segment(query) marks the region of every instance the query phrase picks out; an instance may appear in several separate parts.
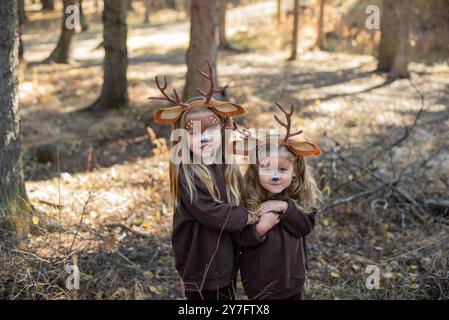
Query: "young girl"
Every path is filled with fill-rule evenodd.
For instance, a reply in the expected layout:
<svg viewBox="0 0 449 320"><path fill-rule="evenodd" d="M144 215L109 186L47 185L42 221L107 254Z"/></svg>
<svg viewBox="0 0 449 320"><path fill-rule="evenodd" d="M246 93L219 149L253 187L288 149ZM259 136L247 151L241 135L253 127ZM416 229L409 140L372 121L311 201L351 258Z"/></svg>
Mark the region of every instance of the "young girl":
<svg viewBox="0 0 449 320"><path fill-rule="evenodd" d="M235 280L238 268L239 234L248 222L247 211L238 206L240 201L241 176L238 166L222 164L224 152L220 153L222 148L225 128L233 125L230 117L243 114L245 110L240 106L232 103L215 101L211 96L221 90L214 88L212 68L209 62L209 75L201 72L211 83L210 91L206 94L199 90L202 96L183 103L174 89L174 98L165 93L167 81L162 87L156 77L157 85L164 97L152 99L166 100L176 105L171 108L162 109L156 112L154 122L164 124L172 124L174 129L182 131L181 139L171 143L172 157L170 164L170 188L174 203L174 211L172 241L176 268L183 282L186 298L190 300L234 300Z"/></svg>
<svg viewBox="0 0 449 320"><path fill-rule="evenodd" d="M256 164L250 164L245 176L246 188L242 196L242 200L249 213L261 218L259 222L246 227L241 235L242 249L240 264L241 279L247 295L250 299L281 299L294 300L303 298L303 290L307 265L307 257L305 236L311 232L315 223L316 204L320 198L320 193L313 178L309 172L304 157L310 155L319 155L320 151L316 145L303 141L298 141L292 137L303 132L290 133L291 117L293 113L293 105L290 112L286 112L282 107L278 105L287 117L287 123L282 122L275 116L276 120L288 129L285 137L275 136L269 136L263 141L256 141L255 147L251 152L256 152Z"/></svg>

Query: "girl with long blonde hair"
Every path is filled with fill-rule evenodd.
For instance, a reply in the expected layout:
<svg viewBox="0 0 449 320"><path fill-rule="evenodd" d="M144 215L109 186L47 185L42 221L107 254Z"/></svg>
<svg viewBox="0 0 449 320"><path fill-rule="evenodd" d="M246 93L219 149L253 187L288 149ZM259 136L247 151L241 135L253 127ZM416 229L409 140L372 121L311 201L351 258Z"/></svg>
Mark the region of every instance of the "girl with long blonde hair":
<svg viewBox="0 0 449 320"><path fill-rule="evenodd" d="M234 103L217 101L211 95L220 91L214 87L212 68L209 62L209 74L200 73L211 81L211 88L207 94L199 90L202 95L186 102L181 101L176 91L171 96L164 92L167 86L166 79L162 86L156 77L156 82L163 96L154 99L167 100L176 106L157 111L154 120L157 124L172 124L172 133L179 132L178 136L171 142L170 177L170 188L174 206L172 242L176 268L183 282L185 297L190 300L227 300L234 299L235 283L238 268L239 234L248 223L247 211L239 207L240 201L241 176L238 166L225 163L223 146L227 128L232 127L232 117L244 114L244 108Z"/></svg>

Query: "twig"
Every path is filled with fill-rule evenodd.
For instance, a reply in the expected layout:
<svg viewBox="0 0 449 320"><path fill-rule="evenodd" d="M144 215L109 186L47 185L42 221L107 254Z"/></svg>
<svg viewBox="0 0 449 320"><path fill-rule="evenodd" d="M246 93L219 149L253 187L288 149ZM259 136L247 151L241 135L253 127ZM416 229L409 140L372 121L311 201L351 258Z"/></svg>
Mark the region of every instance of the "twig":
<svg viewBox="0 0 449 320"><path fill-rule="evenodd" d="M38 202L51 206L56 209L64 209L64 206L61 206L55 203L49 201L38 199L37 200Z"/></svg>
<svg viewBox="0 0 449 320"><path fill-rule="evenodd" d="M69 249L69 253L71 252L74 245L76 239L78 235L80 227L87 212L87 207L91 199L93 198L91 192L89 192L89 195L85 202L79 222L77 226L75 234L72 240L72 241L71 245Z"/></svg>
<svg viewBox="0 0 449 320"><path fill-rule="evenodd" d="M412 204L421 214L419 214L413 210L411 211L415 218L417 218L421 223L425 223L426 219L421 215L426 215L427 215L427 212L421 208L421 207L411 195L405 190L401 188L396 186L397 187L393 187L394 192L395 191L404 198Z"/></svg>
<svg viewBox="0 0 449 320"><path fill-rule="evenodd" d="M434 241L432 241L422 246L396 255L387 259L382 260L382 262L389 262L393 260L395 260L401 257L403 257L415 252L426 248L444 240L445 239L449 238L449 235L447 235L442 238Z"/></svg>
<svg viewBox="0 0 449 320"><path fill-rule="evenodd" d="M385 183L380 186L374 189L363 191L345 198L337 200L326 206L319 211L324 212L331 208L344 204L351 202L361 197L370 195L374 194L378 192L384 188L390 185L389 183Z"/></svg>
<svg viewBox="0 0 449 320"><path fill-rule="evenodd" d="M21 253L25 254L30 255L41 261L43 261L47 263L51 263L50 261L42 258L30 252L16 249L10 250L13 252Z"/></svg>
<svg viewBox="0 0 449 320"><path fill-rule="evenodd" d="M217 241L216 246L211 258L207 264L206 265L205 274L204 272L203 277L200 286L200 291L203 289L206 279L208 273L213 260L218 250L222 234L229 218L233 206L231 205L228 212L227 216L220 231Z"/></svg>

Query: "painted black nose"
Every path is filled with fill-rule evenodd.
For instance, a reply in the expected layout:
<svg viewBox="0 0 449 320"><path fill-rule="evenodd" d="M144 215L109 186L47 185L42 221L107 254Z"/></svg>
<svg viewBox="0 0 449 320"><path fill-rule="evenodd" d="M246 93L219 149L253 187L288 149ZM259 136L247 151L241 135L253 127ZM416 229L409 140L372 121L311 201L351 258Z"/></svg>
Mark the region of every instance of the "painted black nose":
<svg viewBox="0 0 449 320"><path fill-rule="evenodd" d="M204 135L201 139L201 141L202 143L207 142L209 142L209 138L208 137L204 137Z"/></svg>
<svg viewBox="0 0 449 320"><path fill-rule="evenodd" d="M271 180L275 182L280 180L281 179L277 176L274 176L274 178L273 176Z"/></svg>

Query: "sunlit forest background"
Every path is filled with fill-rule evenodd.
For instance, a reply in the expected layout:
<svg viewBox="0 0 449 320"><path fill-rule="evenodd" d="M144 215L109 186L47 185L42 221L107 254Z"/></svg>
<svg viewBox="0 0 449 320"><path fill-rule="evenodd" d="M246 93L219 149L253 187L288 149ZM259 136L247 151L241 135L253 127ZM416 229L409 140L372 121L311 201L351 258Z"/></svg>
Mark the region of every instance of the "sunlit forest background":
<svg viewBox="0 0 449 320"><path fill-rule="evenodd" d="M159 94L153 77L166 74L172 88L177 88L186 97L192 96L192 89L203 84L190 72L210 59L214 64L220 86L228 83L227 98L246 107L247 114L236 122L245 128L273 128L274 101L295 105L294 126L304 129L305 137L319 145L323 153L309 162L325 198L313 233L309 237L309 268L306 299L449 299L449 140L449 0L291 0L267 1L245 0L1 0L0 19L17 25L17 37L8 36L9 28L0 29L0 39L20 49L20 58L0 53L0 69L18 77L16 91L0 84L0 95L13 98L0 100L0 246L0 299L183 299L183 292L174 265L170 239L173 213L168 184L168 126L153 124L154 111L162 105L147 98ZM62 16L69 5L81 6L81 18L75 29L67 29ZM377 265L381 274L380 289L368 290L365 285L367 265ZM80 290L68 290L66 264L79 266ZM380 28L367 28L368 5L380 9ZM7 5L18 11L16 15L5 11ZM15 140L20 147L10 149L9 142ZM237 297L245 298L240 282ZM14 124L20 116L20 135ZM201 38L205 45L190 45Z"/></svg>

